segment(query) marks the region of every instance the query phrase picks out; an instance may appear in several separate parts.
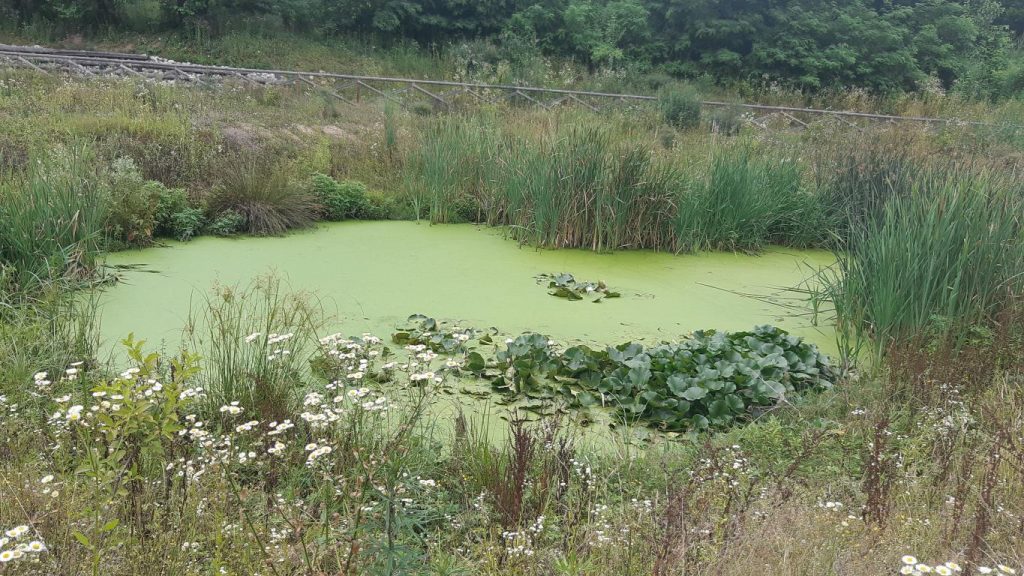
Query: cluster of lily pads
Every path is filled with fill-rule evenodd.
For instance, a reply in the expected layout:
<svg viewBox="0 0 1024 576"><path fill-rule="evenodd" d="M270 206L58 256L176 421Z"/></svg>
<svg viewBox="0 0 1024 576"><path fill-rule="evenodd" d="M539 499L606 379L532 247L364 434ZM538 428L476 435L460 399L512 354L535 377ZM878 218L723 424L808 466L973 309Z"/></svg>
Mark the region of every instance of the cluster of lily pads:
<svg viewBox="0 0 1024 576"><path fill-rule="evenodd" d="M602 406L614 409L623 421L644 424L668 431L684 431L726 427L798 398L803 392L829 389L838 378L828 359L817 347L768 324L743 332L699 331L680 341L648 347L634 341L598 350L580 344L563 350L546 336L530 332L505 341L503 349L489 333L472 342L463 331L453 332L429 318L416 316L421 327L435 329L416 332L403 331L395 334L394 341L426 343L439 352L462 357L461 371L490 381L492 388L507 399L584 409Z"/></svg>
<svg viewBox="0 0 1024 576"><path fill-rule="evenodd" d="M620 293L609 289L603 281L591 282L577 281L572 274L566 273L554 274L544 273L536 276L538 283L547 283L550 295L567 299L571 301L588 299L592 302L596 303L608 298L620 298Z"/></svg>
<svg viewBox="0 0 1024 576"><path fill-rule="evenodd" d="M468 345L473 338L479 335L479 331L472 328L453 327L430 317L420 314L416 314L409 317L405 326L399 328L392 336L392 341L396 344L404 346L413 345L422 345L434 352L438 353L453 354L466 351ZM481 337L483 343L491 343L490 336L485 334Z"/></svg>

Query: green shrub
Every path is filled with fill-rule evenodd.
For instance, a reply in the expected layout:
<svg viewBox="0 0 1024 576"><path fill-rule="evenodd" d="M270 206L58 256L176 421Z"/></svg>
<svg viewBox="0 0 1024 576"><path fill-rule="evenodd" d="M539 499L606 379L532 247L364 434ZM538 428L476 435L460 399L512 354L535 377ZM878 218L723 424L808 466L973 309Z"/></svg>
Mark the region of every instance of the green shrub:
<svg viewBox="0 0 1024 576"><path fill-rule="evenodd" d="M157 204L156 189L147 184L138 168L131 158L123 157L113 161L107 180L111 201L106 224L108 238L116 246L142 246L150 243L156 226L156 212Z"/></svg>
<svg viewBox="0 0 1024 576"><path fill-rule="evenodd" d="M320 213L324 220L337 221L366 218L371 209L367 194L367 188L362 182L351 180L336 181L333 177L318 173L313 175L310 181L310 191L320 205Z"/></svg>
<svg viewBox="0 0 1024 576"><path fill-rule="evenodd" d="M186 241L197 235L201 230L205 220L202 209L191 207L185 190L180 188L168 188L158 182L148 182L146 185L157 198L156 219L156 235L175 238L182 241Z"/></svg>
<svg viewBox="0 0 1024 576"><path fill-rule="evenodd" d="M157 233L165 236L172 235L171 224L174 215L190 207L186 191L180 188L168 188L158 182L152 181L147 183L147 186L157 198L156 218L157 226Z"/></svg>
<svg viewBox="0 0 1024 576"><path fill-rule="evenodd" d="M387 220L396 217L397 208L395 200L390 196L380 193L371 192L367 194L367 208L364 217L367 220Z"/></svg>
<svg viewBox="0 0 1024 576"><path fill-rule="evenodd" d="M318 207L315 197L302 187L295 185L291 178L289 166L264 154L248 152L240 152L226 156L219 169L222 176L221 180L211 193L208 202L208 212L219 216L230 209L243 217L245 231L257 235L276 235L291 229L306 226L314 222Z"/></svg>
<svg viewBox="0 0 1024 576"><path fill-rule="evenodd" d="M170 228L170 232L173 237L181 241L187 241L196 236L200 233L205 222L205 217L202 209L196 208L186 208L173 214L171 219Z"/></svg>
<svg viewBox="0 0 1024 576"><path fill-rule="evenodd" d="M232 209L227 209L212 220L208 229L210 233L219 236L229 236L237 234L243 231L246 226L246 220L244 216L238 212Z"/></svg>
<svg viewBox="0 0 1024 576"><path fill-rule="evenodd" d="M700 124L701 116L701 102L697 93L689 89L667 89L661 95L659 101L665 123L680 129L688 129L696 127Z"/></svg>

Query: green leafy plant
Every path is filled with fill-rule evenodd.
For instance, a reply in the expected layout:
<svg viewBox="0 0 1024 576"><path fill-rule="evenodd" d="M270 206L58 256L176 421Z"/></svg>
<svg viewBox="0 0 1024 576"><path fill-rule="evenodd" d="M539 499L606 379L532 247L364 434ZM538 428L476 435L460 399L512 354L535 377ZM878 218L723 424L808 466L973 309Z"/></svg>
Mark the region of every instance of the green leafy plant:
<svg viewBox="0 0 1024 576"><path fill-rule="evenodd" d="M744 420L759 412L796 399L800 393L830 388L837 378L827 358L814 347L776 327L760 326L749 332L697 332L681 342L646 348L639 343L631 342L597 351L585 346L575 346L558 353L546 336L535 334L524 334L511 341L479 374L490 379L495 389L505 394L532 399L562 399L570 406L582 408L604 405L614 406L627 421L641 421L663 430L676 431L724 427Z"/></svg>
<svg viewBox="0 0 1024 576"><path fill-rule="evenodd" d="M117 245L128 246L141 246L150 243L157 225L157 195L155 189L147 184L138 168L130 157L121 157L113 162L107 177L107 184L111 200L106 225L108 237Z"/></svg>
<svg viewBox="0 0 1024 576"><path fill-rule="evenodd" d="M324 220L333 221L368 218L372 209L365 184L354 180L344 180L340 182L329 176L317 173L311 177L309 189L321 206L320 212Z"/></svg>
<svg viewBox="0 0 1024 576"><path fill-rule="evenodd" d="M666 123L676 128L685 129L695 128L700 125L701 115L701 102L698 94L692 89L673 89L664 90L659 98L662 114Z"/></svg>
<svg viewBox="0 0 1024 576"><path fill-rule="evenodd" d="M156 234L162 236L169 236L185 242L200 233L205 221L203 210L191 206L186 191L181 188L168 188L159 182L151 181L145 185L157 199L156 218Z"/></svg>
<svg viewBox="0 0 1024 576"><path fill-rule="evenodd" d="M537 276L538 283L547 283L550 295L572 301L587 299L595 304L607 298L619 298L621 294L608 288L603 281L591 282L577 281L571 274L565 273L556 274L544 273Z"/></svg>
<svg viewBox="0 0 1024 576"><path fill-rule="evenodd" d="M170 230L174 238L181 241L187 241L198 235L201 231L206 220L202 209L198 208L186 208L173 214L170 223Z"/></svg>
<svg viewBox="0 0 1024 576"><path fill-rule="evenodd" d="M246 224L246 220L244 216L238 212L232 209L228 209L217 216L210 224L208 228L209 232L217 236L231 236L239 233L243 231Z"/></svg>
<svg viewBox="0 0 1024 576"><path fill-rule="evenodd" d="M94 398L110 398L97 404L97 409L84 416L80 405L68 409L65 417L79 450L85 457L76 473L92 486L93 501L79 512L89 529L73 531L74 538L87 549L92 557L92 575L98 576L105 554L117 546L122 518L115 515L120 509L135 529L141 529L144 520L138 497L143 488L145 470L154 465L159 468L172 451L178 433L183 427L181 418L191 399L183 391L187 382L198 373L197 357L186 353L170 362L170 368L165 374L161 369L160 357L156 353L143 353L144 343L130 335L123 343L134 366L120 377L94 386L90 392ZM111 506L114 501L125 501L126 506Z"/></svg>

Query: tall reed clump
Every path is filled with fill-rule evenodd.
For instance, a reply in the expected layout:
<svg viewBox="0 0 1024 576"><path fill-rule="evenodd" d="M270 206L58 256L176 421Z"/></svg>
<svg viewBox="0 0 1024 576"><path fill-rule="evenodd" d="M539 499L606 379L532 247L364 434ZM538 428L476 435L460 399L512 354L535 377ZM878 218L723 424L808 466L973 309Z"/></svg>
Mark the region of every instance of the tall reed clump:
<svg viewBox="0 0 1024 576"><path fill-rule="evenodd" d="M308 362L317 348L317 336L322 316L321 311L314 300L300 293L289 293L277 277L263 277L246 287L219 287L206 300L199 311L193 311L183 338L187 349L198 352L206 361L208 368L198 376L207 395L209 415L215 414L218 408L234 402L244 409L267 418L282 418L293 407L308 371Z"/></svg>
<svg viewBox="0 0 1024 576"><path fill-rule="evenodd" d="M24 173L0 176L0 264L5 264L18 290L29 291L61 279L86 277L94 268L96 256L103 245L103 229L109 202L101 179L95 170L90 149L84 146L65 150L61 149L32 161Z"/></svg>
<svg viewBox="0 0 1024 576"><path fill-rule="evenodd" d="M531 185L524 191L532 209L511 222L518 230L528 231L531 240L538 244L559 247L574 247L602 250L629 248L665 249L671 242L670 222L673 209L674 188L679 178L670 164L659 162L650 149L641 145L615 144L608 132L590 127L575 126L543 143L539 150L539 169L547 176L526 182Z"/></svg>
<svg viewBox="0 0 1024 576"><path fill-rule="evenodd" d="M638 145L617 145L607 131L578 125L532 138L499 132L487 124L473 123L465 124L443 123L431 131L411 166L406 188L414 207L429 207L430 221L479 220L494 225L509 226L513 236L522 241L550 247L574 247L601 250L625 248L666 249L672 242L670 225L678 175L671 166L655 157L651 149Z"/></svg>
<svg viewBox="0 0 1024 576"><path fill-rule="evenodd" d="M207 207L212 221L227 213L237 213L243 218L245 231L257 235L278 235L290 229L308 226L314 222L319 208L315 198L292 177L291 169L285 162L269 157L269 153L245 152L236 152L228 155L222 160L220 169L221 179L208 198Z"/></svg>
<svg viewBox="0 0 1024 576"><path fill-rule="evenodd" d="M802 170L793 160L772 158L754 158L750 151L724 150L715 156L707 176L693 183L679 198L675 222L675 231L678 251L717 250L758 251L772 243L803 247L819 245L827 235L818 198L802 188Z"/></svg>
<svg viewBox="0 0 1024 576"><path fill-rule="evenodd" d="M428 217L432 223L449 223L481 220L480 203L490 176L490 171L500 140L497 131L484 120L470 120L463 118L446 118L425 129L424 140L410 162L410 175L404 184L406 196L413 208L416 218Z"/></svg>
<svg viewBox="0 0 1024 576"><path fill-rule="evenodd" d="M887 200L877 216L851 225L850 233L840 249L835 273L826 275L825 284L835 305L840 331L871 338L879 354L893 339L914 336L938 323L951 328L963 328L966 324L990 322L1024 289L1024 189L986 172L929 168L915 178L906 195L894 195Z"/></svg>
<svg viewBox="0 0 1024 576"><path fill-rule="evenodd" d="M910 154L910 143L902 141L891 142L887 141L878 142L862 141L854 146L846 145L836 149L826 150L815 163L816 190L821 201L828 227L840 241L848 238L852 230L862 227L867 221L880 217L889 198L907 197L914 182L924 169L924 163Z"/></svg>

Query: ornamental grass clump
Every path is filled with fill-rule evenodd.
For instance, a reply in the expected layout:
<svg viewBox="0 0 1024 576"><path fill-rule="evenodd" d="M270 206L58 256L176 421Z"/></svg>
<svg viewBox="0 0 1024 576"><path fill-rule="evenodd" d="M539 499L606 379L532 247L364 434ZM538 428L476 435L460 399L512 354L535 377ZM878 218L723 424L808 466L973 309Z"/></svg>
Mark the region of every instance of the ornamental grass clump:
<svg viewBox="0 0 1024 576"><path fill-rule="evenodd" d="M242 216L245 223L245 231L255 235L277 235L291 229L304 227L313 224L319 207L315 197L293 181L289 167L285 163L253 153L239 153L231 154L221 165L221 180L210 193L207 203L207 212L215 223L224 212L233 211Z"/></svg>

